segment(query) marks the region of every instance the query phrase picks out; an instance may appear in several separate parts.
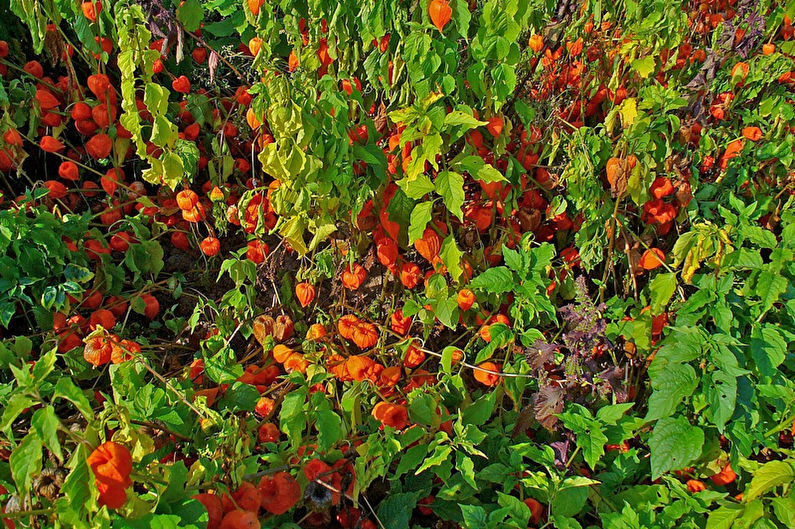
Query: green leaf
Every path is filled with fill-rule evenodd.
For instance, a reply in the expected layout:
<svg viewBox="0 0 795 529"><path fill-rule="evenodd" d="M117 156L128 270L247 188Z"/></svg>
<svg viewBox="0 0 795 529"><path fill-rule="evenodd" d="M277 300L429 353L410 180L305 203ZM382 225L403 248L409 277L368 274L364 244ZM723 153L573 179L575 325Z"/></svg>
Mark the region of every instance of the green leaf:
<svg viewBox="0 0 795 529"><path fill-rule="evenodd" d="M226 18L222 20L205 25L202 29L217 37L228 37L235 34L235 22L233 18ZM242 15L243 14L242 10L237 11Z"/></svg>
<svg viewBox="0 0 795 529"><path fill-rule="evenodd" d="M463 273L463 270L461 266L461 259L463 256L463 252L458 248L453 235L449 235L445 239L442 244L440 251L440 257L448 272L454 281L458 281Z"/></svg>
<svg viewBox="0 0 795 529"><path fill-rule="evenodd" d="M144 274L151 274L156 277L164 266L164 251L157 240L144 241L139 244L132 244L127 251L125 257L125 264L134 272L138 272Z"/></svg>
<svg viewBox="0 0 795 529"><path fill-rule="evenodd" d="M776 247L777 243L775 235L770 231L759 226L741 225L740 230L741 235L757 246L771 249Z"/></svg>
<svg viewBox="0 0 795 529"><path fill-rule="evenodd" d="M763 312L769 310L786 290L788 283L784 276L766 270L759 273L755 291L762 301L762 308Z"/></svg>
<svg viewBox="0 0 795 529"><path fill-rule="evenodd" d="M253 385L243 383L234 381L218 402L218 407L219 411L223 410L238 411L254 411L256 404L260 397L259 393Z"/></svg>
<svg viewBox="0 0 795 529"><path fill-rule="evenodd" d="M387 206L387 212L389 220L398 224L401 226L401 231L406 229L405 227L409 225L411 212L414 206L414 201L408 198L402 190L398 189L392 199Z"/></svg>
<svg viewBox="0 0 795 529"><path fill-rule="evenodd" d="M151 140L154 145L161 147L172 146L178 137L178 128L164 116L156 116L154 120L152 131Z"/></svg>
<svg viewBox="0 0 795 529"><path fill-rule="evenodd" d="M459 504L462 513L464 526L468 529L482 529L486 527L486 512L483 507L476 505Z"/></svg>
<svg viewBox="0 0 795 529"><path fill-rule="evenodd" d="M463 222L463 216L462 207L465 199L464 190L464 179L462 175L456 172L450 171L441 171L436 178L435 186L436 192L441 195L448 210Z"/></svg>
<svg viewBox="0 0 795 529"><path fill-rule="evenodd" d="M202 508L200 503L197 510L189 511L188 516L195 513L197 518L189 521L184 511L177 514L150 513L137 519L128 520L124 520L122 524L118 525L118 529L201 529L206 527L206 522L200 522L202 510L206 518L207 510Z"/></svg>
<svg viewBox="0 0 795 529"><path fill-rule="evenodd" d="M12 350L0 341L0 369L8 369L11 363L15 361L16 357ZM16 312L14 308L12 315Z"/></svg>
<svg viewBox="0 0 795 529"><path fill-rule="evenodd" d="M316 417L316 426L318 433L318 449L322 452L328 451L343 435L341 418L334 412L330 410L322 410L317 412Z"/></svg>
<svg viewBox="0 0 795 529"><path fill-rule="evenodd" d="M59 460L63 460L63 456L57 434L60 422L55 413L55 409L50 404L34 412L31 421L31 425L45 445Z"/></svg>
<svg viewBox="0 0 795 529"><path fill-rule="evenodd" d="M279 234L287 240L293 248L301 255L304 255L309 251L304 241L303 235L306 228L306 220L300 216L296 216L287 221L279 230Z"/></svg>
<svg viewBox="0 0 795 529"><path fill-rule="evenodd" d="M456 164L460 171L466 171L474 178L488 183L500 181L506 181L505 177L496 169L491 165L484 162L482 158L473 155L464 157Z"/></svg>
<svg viewBox="0 0 795 529"><path fill-rule="evenodd" d="M37 55L42 53L45 39L47 22L49 18L46 14L45 9L41 3L33 0L16 0L8 4L12 11L23 21L25 26L30 30L30 34L32 38L33 50Z"/></svg>
<svg viewBox="0 0 795 529"><path fill-rule="evenodd" d="M426 228L432 217L433 203L432 201L426 201L417 204L412 211L410 219L410 223L408 231L409 241L409 245L413 244L416 240L421 239Z"/></svg>
<svg viewBox="0 0 795 529"><path fill-rule="evenodd" d="M528 129L533 123L535 116L535 111L520 99L517 99L514 104L514 108L523 124Z"/></svg>
<svg viewBox="0 0 795 529"><path fill-rule="evenodd" d="M741 504L725 504L710 513L706 525L706 529L731 529L734 523L735 519L739 517L743 512L745 507Z"/></svg>
<svg viewBox="0 0 795 529"><path fill-rule="evenodd" d="M711 374L712 382L712 386L705 392L707 395L714 422L717 427L719 432L723 434L725 425L734 414L737 396L737 382L735 377L722 371L716 371Z"/></svg>
<svg viewBox="0 0 795 529"><path fill-rule="evenodd" d="M649 287L651 294L651 310L652 314L659 314L662 312L675 291L677 286L676 273L661 273L656 275L654 279L649 283Z"/></svg>
<svg viewBox="0 0 795 529"><path fill-rule="evenodd" d="M655 70L655 61L653 55L648 55L648 56L634 60L631 64L632 68L644 79L648 78Z"/></svg>
<svg viewBox="0 0 795 529"><path fill-rule="evenodd" d="M703 333L697 327L674 327L671 332L666 338L654 359L650 369L652 377L659 371L664 369L669 363L682 363L691 361L697 359L701 356L705 341Z"/></svg>
<svg viewBox="0 0 795 529"><path fill-rule="evenodd" d="M7 400L0 424L0 431L5 431L13 422L25 409L30 407L35 401L26 395L21 393L15 393Z"/></svg>
<svg viewBox="0 0 795 529"><path fill-rule="evenodd" d="M179 155L173 152L168 152L163 155L162 160L163 172L162 176L164 183L170 187L173 190L181 183L185 175L185 170L181 159Z"/></svg>
<svg viewBox="0 0 795 529"><path fill-rule="evenodd" d="M464 481L473 488L477 490L478 486L476 482L476 477L474 467L474 463L471 457L467 456L463 451L458 451L456 454L456 469L459 470Z"/></svg>
<svg viewBox="0 0 795 529"><path fill-rule="evenodd" d="M64 269L64 276L66 280L81 283L87 282L94 277L94 273L86 267L69 263Z"/></svg>
<svg viewBox="0 0 795 529"><path fill-rule="evenodd" d="M414 179L404 178L396 182L397 184L406 195L408 197L414 200L419 199L432 192L435 190L434 184L430 177L423 173L418 174Z"/></svg>
<svg viewBox="0 0 795 529"><path fill-rule="evenodd" d="M193 32L197 30L200 26L203 18L203 8L198 0L187 0L182 2L177 9L177 18L185 27L188 31Z"/></svg>
<svg viewBox="0 0 795 529"><path fill-rule="evenodd" d="M388 495L380 504L378 508L378 518L383 524L385 529L408 529L410 519L418 498L419 492L403 492Z"/></svg>
<svg viewBox="0 0 795 529"><path fill-rule="evenodd" d="M505 476L509 473L509 469L505 465L498 463L493 463L483 468L478 471L478 478L489 482L502 484L505 480Z"/></svg>
<svg viewBox="0 0 795 529"><path fill-rule="evenodd" d="M209 517L207 510L198 500L182 497L168 504L168 508L172 515L177 516L180 524L180 528L190 529L194 527L197 529L203 529L206 527Z"/></svg>
<svg viewBox="0 0 795 529"><path fill-rule="evenodd" d="M684 417L679 416L675 418L667 417L660 419L655 426L649 440L651 459L652 481L656 479L666 472L684 468L700 457L705 438L703 430L690 424Z"/></svg>
<svg viewBox="0 0 795 529"><path fill-rule="evenodd" d="M75 450L67 465L71 470L64 481L61 491L73 506L82 506L86 504L91 497L90 480L89 468L86 462L88 452L88 448L83 444L79 444Z"/></svg>
<svg viewBox="0 0 795 529"><path fill-rule="evenodd" d="M454 1L451 6L453 10L451 17L455 24L455 25L458 32L466 41L471 19L471 15L468 3L461 1Z"/></svg>
<svg viewBox="0 0 795 529"><path fill-rule="evenodd" d="M749 502L776 487L785 484L795 481L795 471L791 465L784 461L771 461L766 463L753 473L751 482L744 492L743 502Z"/></svg>
<svg viewBox="0 0 795 529"><path fill-rule="evenodd" d="M307 392L306 387L287 393L283 401L279 417L281 430L287 434L292 445L296 448L301 442L302 433L306 425L306 415L304 409L304 405L306 401Z"/></svg>
<svg viewBox="0 0 795 529"><path fill-rule="evenodd" d="M418 444L405 451L400 458L399 462L394 474L394 478L398 478L407 472L411 471L418 467L426 456L428 451L428 444Z"/></svg>
<svg viewBox="0 0 795 529"><path fill-rule="evenodd" d="M458 317L459 311L456 294L449 296L444 296L440 299L437 300L434 313L441 323L451 329L455 329L458 325Z"/></svg>
<svg viewBox="0 0 795 529"><path fill-rule="evenodd" d="M559 487L559 490L572 487L585 487L600 484L600 481L582 476L570 476L565 478Z"/></svg>
<svg viewBox="0 0 795 529"><path fill-rule="evenodd" d="M652 393L649 399L648 410L645 420L650 421L671 415L682 400L692 394L698 385L698 380L694 369L689 364L673 364L665 366L660 372L655 372L651 379Z"/></svg>
<svg viewBox="0 0 795 529"><path fill-rule="evenodd" d="M496 350L503 347L514 339L514 334L510 327L502 323L490 324L488 331L489 331L490 340L486 346L480 350L476 358L475 363L478 364L492 357Z"/></svg>
<svg viewBox="0 0 795 529"><path fill-rule="evenodd" d="M511 270L521 275L526 273L525 261L524 254L518 252L506 246L502 248L502 252L505 263Z"/></svg>
<svg viewBox="0 0 795 529"><path fill-rule="evenodd" d="M148 110L153 116L165 114L167 108L169 91L164 87L155 83L147 83L144 90L144 102Z"/></svg>
<svg viewBox="0 0 795 529"><path fill-rule="evenodd" d="M555 514L550 515L552 526L556 529L582 529L581 525L575 518L567 517Z"/></svg>
<svg viewBox="0 0 795 529"><path fill-rule="evenodd" d="M198 169L198 164L200 156L200 152L195 142L181 139L177 139L174 146L174 151L182 162L184 171L189 178L192 178L196 173Z"/></svg>
<svg viewBox="0 0 795 529"><path fill-rule="evenodd" d="M510 509L510 516L519 527L523 528L528 526L529 520L532 513L529 507L522 501L514 496L502 493L498 491L498 503L503 507Z"/></svg>
<svg viewBox="0 0 795 529"><path fill-rule="evenodd" d="M165 478L168 484L163 492L159 496L159 504L168 503L179 500L185 496L185 490L188 473L188 469L183 461L178 461L167 468Z"/></svg>
<svg viewBox="0 0 795 529"><path fill-rule="evenodd" d="M441 363L443 371L448 374L452 374L452 361L453 353L459 349L453 346L448 346L443 349L441 359Z"/></svg>
<svg viewBox="0 0 795 529"><path fill-rule="evenodd" d="M590 411L578 404L569 405L566 412L559 415L559 417L566 427L572 431L576 436L576 441L577 445L582 451L584 459L593 470L596 463L604 453L604 446L608 441L608 437L604 434L602 423L592 417Z"/></svg>
<svg viewBox="0 0 795 529"><path fill-rule="evenodd" d="M750 527L754 529L779 529L772 523L768 524L766 519L763 518L766 512L764 504L760 498L755 500L744 503L745 510L740 517L735 523L733 527L737 529L742 529Z"/></svg>
<svg viewBox="0 0 795 529"><path fill-rule="evenodd" d="M493 413L496 402L496 391L491 391L478 399L463 410L462 417L463 424L471 424L477 426L485 424Z"/></svg>
<svg viewBox="0 0 795 529"><path fill-rule="evenodd" d="M473 177L478 180L482 181L486 183L498 182L507 181L507 179L495 168L490 164L484 164L477 172Z"/></svg>
<svg viewBox="0 0 795 529"><path fill-rule="evenodd" d="M596 419L604 424L609 425L614 425L623 417L625 413L633 407L635 403L623 403L619 404L605 406L597 410Z"/></svg>
<svg viewBox="0 0 795 529"><path fill-rule="evenodd" d="M412 399L408 410L411 421L420 424L429 426L433 424L434 418L437 417L435 412L437 405L435 400L429 395L425 394L421 394Z"/></svg>
<svg viewBox="0 0 795 529"><path fill-rule="evenodd" d="M205 372L208 377L215 382L222 384L226 383L230 384L235 382L243 373L243 367L237 362L234 351L228 347L222 347L217 353L210 355L206 355L204 359L205 363Z"/></svg>
<svg viewBox="0 0 795 529"><path fill-rule="evenodd" d="M581 447L584 459L592 469L595 469L595 465L604 454L604 447L608 440L607 436L602 431L597 421L593 421L590 428L583 433L577 435L577 445Z"/></svg>
<svg viewBox="0 0 795 529"><path fill-rule="evenodd" d="M53 401L58 398L64 398L72 402L80 413L87 419L91 419L95 416L88 400L79 388L74 383L71 378L65 377L61 377L57 382L55 386L54 392L52 397Z"/></svg>
<svg viewBox="0 0 795 529"><path fill-rule="evenodd" d="M587 501L589 488L584 487L568 487L557 492L552 499L551 504L551 512L558 516L573 517L581 512Z"/></svg>
<svg viewBox="0 0 795 529"><path fill-rule="evenodd" d="M501 62L491 70L491 76L494 81L493 88L495 95L495 106L498 110L514 90L516 85L516 77L515 66L505 62Z"/></svg>
<svg viewBox="0 0 795 529"><path fill-rule="evenodd" d="M496 266L488 269L473 279L470 284L470 288L475 289L482 289L490 293L499 294L511 291L515 288L515 283L513 274L506 266Z"/></svg>
<svg viewBox="0 0 795 529"><path fill-rule="evenodd" d="M309 251L315 250L319 244L327 240L337 229L336 224L328 218L319 220L316 226L309 228L313 232L313 236L308 246Z"/></svg>
<svg viewBox="0 0 795 529"><path fill-rule="evenodd" d="M771 501L776 517L787 527L795 527L795 497L791 491L788 496L780 498L772 498Z"/></svg>
<svg viewBox="0 0 795 529"><path fill-rule="evenodd" d="M421 466L415 471L415 475L418 475L429 468L441 465L447 461L453 449L448 445L437 445L431 455L427 457Z"/></svg>
<svg viewBox="0 0 795 529"><path fill-rule="evenodd" d="M487 122L478 120L471 114L458 110L454 110L444 117L444 124L448 126L463 126L467 129L475 128L479 126L487 125Z"/></svg>
<svg viewBox="0 0 795 529"><path fill-rule="evenodd" d="M20 443L12 452L9 458L11 472L20 494L24 496L29 490L32 478L41 472L42 462L42 442L34 431L27 434Z"/></svg>
<svg viewBox="0 0 795 529"><path fill-rule="evenodd" d="M766 324L763 328L754 330L751 335L750 346L751 354L760 373L766 376L773 376L777 371L777 367L785 360L787 352L787 343L776 328L776 327L770 324Z"/></svg>

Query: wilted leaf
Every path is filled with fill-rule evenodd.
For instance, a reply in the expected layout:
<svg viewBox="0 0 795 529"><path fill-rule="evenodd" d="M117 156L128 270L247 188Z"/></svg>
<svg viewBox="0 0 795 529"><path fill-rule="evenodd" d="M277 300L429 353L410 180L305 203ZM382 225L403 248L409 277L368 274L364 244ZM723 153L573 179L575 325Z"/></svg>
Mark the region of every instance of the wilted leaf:
<svg viewBox="0 0 795 529"><path fill-rule="evenodd" d="M535 412L535 417L541 425L548 430L553 431L558 422L558 415L564 410L564 390L556 385L549 384L540 387L538 391L533 397L533 408Z"/></svg>

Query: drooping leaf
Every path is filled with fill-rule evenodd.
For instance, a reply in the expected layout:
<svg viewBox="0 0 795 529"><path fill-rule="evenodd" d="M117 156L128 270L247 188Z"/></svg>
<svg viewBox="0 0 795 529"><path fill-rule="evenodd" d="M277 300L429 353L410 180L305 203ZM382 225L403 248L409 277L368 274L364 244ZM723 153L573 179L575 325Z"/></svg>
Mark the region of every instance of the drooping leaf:
<svg viewBox="0 0 795 529"><path fill-rule="evenodd" d="M59 440L57 434L60 422L56 415L55 410L50 404L36 411L31 419L31 425L38 434L43 443L58 459L62 460L63 456Z"/></svg>
<svg viewBox="0 0 795 529"><path fill-rule="evenodd" d="M776 373L776 368L785 360L787 351L787 344L775 326L769 324L759 329L755 329L751 335L750 346L751 354L760 373L766 376L772 376Z"/></svg>
<svg viewBox="0 0 795 529"><path fill-rule="evenodd" d="M339 416L334 412L330 410L322 410L317 412L317 417L316 426L318 433L318 448L323 451L327 450L335 444L341 437L343 433L342 429L342 422Z"/></svg>
<svg viewBox="0 0 795 529"><path fill-rule="evenodd" d="M464 202L464 180L461 174L451 171L443 171L438 174L435 184L436 192L441 195L448 210L463 222L462 206Z"/></svg>
<svg viewBox="0 0 795 529"><path fill-rule="evenodd" d="M409 228L409 244L413 244L416 240L421 239L426 228L432 217L433 205L433 201L427 201L416 204L411 214Z"/></svg>
<svg viewBox="0 0 795 529"><path fill-rule="evenodd" d="M675 273L662 273L657 275L649 284L649 288L651 293L651 308L652 314L660 314L664 309L676 289L677 283Z"/></svg>
<svg viewBox="0 0 795 529"><path fill-rule="evenodd" d="M9 458L9 462L12 475L20 493L24 494L28 492L33 478L41 472L42 464L42 442L36 432L31 432L25 436L17 447L12 452Z"/></svg>
<svg viewBox="0 0 795 529"><path fill-rule="evenodd" d="M461 262L463 256L463 252L458 247L453 235L449 235L445 239L442 244L439 255L448 272L454 281L459 281L463 273Z"/></svg>

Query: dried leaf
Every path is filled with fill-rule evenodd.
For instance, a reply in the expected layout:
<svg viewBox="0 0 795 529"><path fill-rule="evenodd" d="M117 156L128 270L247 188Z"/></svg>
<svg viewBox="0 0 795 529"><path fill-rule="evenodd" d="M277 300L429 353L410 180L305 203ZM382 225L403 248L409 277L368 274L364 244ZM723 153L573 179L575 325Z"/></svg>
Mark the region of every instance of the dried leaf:
<svg viewBox="0 0 795 529"><path fill-rule="evenodd" d="M211 51L208 61L208 65L210 78L210 83L214 82L215 76L219 61L219 56L216 51Z"/></svg>
<svg viewBox="0 0 795 529"><path fill-rule="evenodd" d="M387 129L388 124L387 115L387 110L385 105L382 100L379 106L376 115L374 119L375 127L379 134L383 134Z"/></svg>
<svg viewBox="0 0 795 529"><path fill-rule="evenodd" d="M639 251L635 249L631 249L626 252L627 254L629 266L631 274L637 274L639 269L639 263L641 255Z"/></svg>
<svg viewBox="0 0 795 529"><path fill-rule="evenodd" d="M362 264L363 268L368 271L372 269L375 264L376 260L376 253L374 245L371 245L368 250L366 254L362 258Z"/></svg>
<svg viewBox="0 0 795 529"><path fill-rule="evenodd" d="M179 63L183 60L184 54L184 31L180 25L177 29L177 39L176 58L176 62Z"/></svg>
<svg viewBox="0 0 795 529"><path fill-rule="evenodd" d="M571 443L570 439L565 439L567 440L552 442L550 445L555 453L555 465L559 467L565 467L568 461L570 445Z"/></svg>
<svg viewBox="0 0 795 529"><path fill-rule="evenodd" d="M275 326L275 321L271 316L263 314L254 319L252 326L254 335L257 341L264 347L267 337L273 335Z"/></svg>
<svg viewBox="0 0 795 529"><path fill-rule="evenodd" d="M49 62L53 67L59 62L63 48L61 40L60 33L56 31L47 31L44 40L44 47L47 52Z"/></svg>
<svg viewBox="0 0 795 529"><path fill-rule="evenodd" d="M557 414L561 413L564 408L564 393L563 389L557 386L549 385L541 386L537 393L533 397L533 408L538 422L549 431L553 431L558 422Z"/></svg>
<svg viewBox="0 0 795 529"><path fill-rule="evenodd" d="M521 410L518 415L512 432L511 437L514 438L518 435L525 432L530 428L534 415L534 411L532 405L528 405Z"/></svg>
<svg viewBox="0 0 795 529"><path fill-rule="evenodd" d="M613 198L621 198L626 192L628 184L630 173L631 172L627 163L625 160L620 160L620 169L615 179L611 185L611 194Z"/></svg>

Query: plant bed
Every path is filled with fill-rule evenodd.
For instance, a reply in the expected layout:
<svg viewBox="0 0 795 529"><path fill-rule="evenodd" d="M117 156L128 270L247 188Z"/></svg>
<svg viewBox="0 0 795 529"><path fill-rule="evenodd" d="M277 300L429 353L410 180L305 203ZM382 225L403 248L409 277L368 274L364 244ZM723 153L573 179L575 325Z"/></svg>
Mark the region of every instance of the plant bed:
<svg viewBox="0 0 795 529"><path fill-rule="evenodd" d="M794 153L795 9L778 3L745 1L531 2L441 0L340 2L233 0L18 1L0 3L0 444L0 517L6 527L450 529L515 528L794 528L795 422Z"/></svg>

